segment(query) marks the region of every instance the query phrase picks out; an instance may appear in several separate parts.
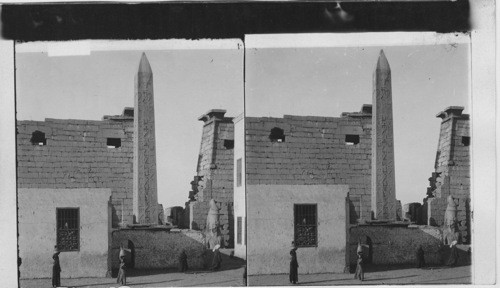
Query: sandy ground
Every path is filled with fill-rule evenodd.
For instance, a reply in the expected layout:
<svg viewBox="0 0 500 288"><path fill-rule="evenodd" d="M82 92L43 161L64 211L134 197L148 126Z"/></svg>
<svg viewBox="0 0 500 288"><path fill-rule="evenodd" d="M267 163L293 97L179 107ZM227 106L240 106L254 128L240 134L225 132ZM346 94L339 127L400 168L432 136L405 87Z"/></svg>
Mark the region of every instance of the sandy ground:
<svg viewBox="0 0 500 288"><path fill-rule="evenodd" d="M379 271L365 272L365 281L355 280L353 274L319 274L299 275L299 286L308 286L349 285L402 284L471 284L471 266L462 266L453 268L439 267L419 269L415 268L379 267ZM204 271L193 271L186 273L155 271L144 272L140 275L128 277L127 282L128 287L170 287L174 286L207 287L213 286L220 287L226 287L243 286L242 275L244 270L241 266L237 268L227 266L223 266L221 271L214 272ZM116 283L116 278L75 278L73 279L61 279L62 284L66 287L119 287ZM248 281L249 286L290 286L286 273L279 275L269 275L249 276ZM51 287L51 279L33 279L31 280L20 280L21 287Z"/></svg>
<svg viewBox="0 0 500 288"><path fill-rule="evenodd" d="M301 275L299 270L299 285L304 286L352 285L382 285L387 284L391 285L398 284L471 284L471 266L451 267L432 267L420 269L416 268L407 268L397 269L397 267L378 267L377 271L366 272L364 281L354 279L354 274L317 274ZM264 286L291 285L287 274L283 275L269 275L249 276L248 283L251 286Z"/></svg>
<svg viewBox="0 0 500 288"><path fill-rule="evenodd" d="M185 273L180 273L175 270L169 270L129 271L127 278L127 287L170 287L174 286L205 287L213 286L218 287L226 287L243 286L243 267L246 261L236 258L230 258L223 253L223 262L219 271L189 271ZM116 282L116 278L71 278L61 279L61 284L65 287L89 287L93 288L116 287L121 287ZM43 279L24 279L20 280L20 287L31 288L47 288L51 287L51 278Z"/></svg>

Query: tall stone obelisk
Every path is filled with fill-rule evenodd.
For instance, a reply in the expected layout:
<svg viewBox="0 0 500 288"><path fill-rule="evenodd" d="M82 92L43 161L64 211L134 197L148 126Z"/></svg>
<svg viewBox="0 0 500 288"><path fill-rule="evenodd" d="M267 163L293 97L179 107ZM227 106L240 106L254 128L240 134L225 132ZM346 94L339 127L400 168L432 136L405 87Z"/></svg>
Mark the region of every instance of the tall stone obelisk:
<svg viewBox="0 0 500 288"><path fill-rule="evenodd" d="M373 76L372 141L372 174L371 185L372 209L374 218L378 220L396 220L395 180L394 165L394 149L393 126L391 74L390 66L382 49L381 50Z"/></svg>
<svg viewBox="0 0 500 288"><path fill-rule="evenodd" d="M135 80L134 130L133 179L133 211L135 218L135 222L141 224L158 224L157 182L156 161L155 134L154 109L153 82L153 74L148 59L143 52Z"/></svg>

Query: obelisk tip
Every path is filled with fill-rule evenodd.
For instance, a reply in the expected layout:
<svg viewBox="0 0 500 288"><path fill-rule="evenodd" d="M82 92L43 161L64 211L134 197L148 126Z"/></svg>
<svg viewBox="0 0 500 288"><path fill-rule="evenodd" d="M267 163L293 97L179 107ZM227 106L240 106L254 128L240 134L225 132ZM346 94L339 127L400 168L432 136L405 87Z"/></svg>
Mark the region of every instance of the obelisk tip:
<svg viewBox="0 0 500 288"><path fill-rule="evenodd" d="M380 51L376 69L379 70L390 70L390 67L387 59L383 50L382 48Z"/></svg>
<svg viewBox="0 0 500 288"><path fill-rule="evenodd" d="M143 51L141 58L139 66L138 73L147 73L151 74L152 72L152 70L148 60L145 53Z"/></svg>

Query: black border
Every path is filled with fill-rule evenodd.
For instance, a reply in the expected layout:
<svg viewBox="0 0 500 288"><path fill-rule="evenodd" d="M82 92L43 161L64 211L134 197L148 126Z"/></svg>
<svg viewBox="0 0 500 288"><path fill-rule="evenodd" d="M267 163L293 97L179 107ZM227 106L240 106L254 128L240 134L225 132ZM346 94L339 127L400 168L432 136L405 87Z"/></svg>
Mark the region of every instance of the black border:
<svg viewBox="0 0 500 288"><path fill-rule="evenodd" d="M8 4L2 6L3 38L21 41L88 39L159 39L180 38L193 39L210 38L214 39L229 38L243 39L245 34L301 33L350 32L428 31L443 32L464 32L470 30L470 5L468 0L452 1L428 1L422 2L410 1L394 2L366 1L341 3L342 10L352 17L350 21L345 21L335 2L251 2L211 3L207 2L120 4L99 3L45 4Z"/></svg>

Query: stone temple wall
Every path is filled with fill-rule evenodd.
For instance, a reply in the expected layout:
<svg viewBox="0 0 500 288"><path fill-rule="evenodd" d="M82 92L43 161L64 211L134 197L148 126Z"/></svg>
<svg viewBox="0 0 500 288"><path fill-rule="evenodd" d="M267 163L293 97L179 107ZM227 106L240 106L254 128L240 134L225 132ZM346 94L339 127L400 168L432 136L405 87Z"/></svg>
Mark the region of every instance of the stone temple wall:
<svg viewBox="0 0 500 288"><path fill-rule="evenodd" d="M103 121L46 119L45 121L17 121L17 182L18 188L45 188L58 189L97 188L110 188L112 192L111 202L112 206L112 225L116 227L121 220L123 206L123 217L128 223L132 223L132 184L133 144L133 116L126 117L122 115L109 117ZM108 138L117 139L121 142L119 148L108 148ZM34 135L35 130L44 133L45 143L40 138L42 134ZM35 143L30 142L34 136Z"/></svg>
<svg viewBox="0 0 500 288"><path fill-rule="evenodd" d="M211 110L198 119L204 122L199 157L197 168L197 176L199 180L193 185L196 191L191 192L194 199L186 204L186 216L191 215L188 223L192 229L201 230L205 230L210 200L214 199L219 209L219 227L223 242L223 247L234 248L234 241L233 236L234 232L233 183L233 173L234 125L231 118L224 117L225 110Z"/></svg>
<svg viewBox="0 0 500 288"><path fill-rule="evenodd" d="M246 185L349 185L350 213L350 222L354 223L359 220L371 220L371 128L372 124L371 105L364 105L361 112L349 113L343 113L342 117L324 117L294 116L286 115L282 118L252 117L246 117L245 121L246 133ZM275 127L282 130L284 139L280 141L275 141L270 138L271 132Z"/></svg>
<svg viewBox="0 0 500 288"><path fill-rule="evenodd" d="M424 201L422 215L426 218L422 221L428 225L441 226L444 224L444 216L447 205L447 198L450 194L456 199L457 205L457 218L461 235L461 242L469 244L471 239L470 232L471 227L470 214L470 146L471 142L470 133L469 115L462 113L463 107L449 107L436 116L442 119L438 148L436 156L435 166L435 170L429 179L430 183L427 193L427 197Z"/></svg>

